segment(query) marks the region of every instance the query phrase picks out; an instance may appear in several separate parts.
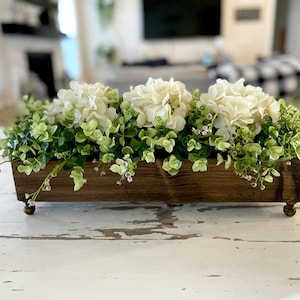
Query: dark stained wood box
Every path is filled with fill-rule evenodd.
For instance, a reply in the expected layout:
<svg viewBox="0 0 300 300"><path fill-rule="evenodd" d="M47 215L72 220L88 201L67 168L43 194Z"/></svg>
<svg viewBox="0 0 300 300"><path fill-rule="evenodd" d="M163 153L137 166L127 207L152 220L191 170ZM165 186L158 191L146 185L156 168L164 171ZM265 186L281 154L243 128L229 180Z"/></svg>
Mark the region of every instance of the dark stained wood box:
<svg viewBox="0 0 300 300"><path fill-rule="evenodd" d="M199 202L286 202L284 209L285 214L291 216L295 214L294 206L300 199L300 160L293 160L291 166L283 163L278 166L282 176L276 178L272 184L266 183L266 189L262 192L259 187L253 188L247 180L240 178L234 174L233 170L225 170L224 165L216 166L216 159L209 159L208 172L198 172L194 173L191 169L191 163L186 161L177 176L171 176L161 168L162 160L157 160L155 164L139 163L132 183L122 182L122 185L117 185L120 176L107 170L106 175L101 176L94 169L95 164L87 161L84 176L88 180L81 190L74 192L73 183L68 171L62 170L56 177L51 180L51 192L41 192L37 199L39 201L85 201L89 202L98 201L154 202L165 202L171 204L177 204ZM26 202L24 193L31 193L37 189L56 163L52 161L46 169L38 173L34 173L29 176L18 172L16 163L12 165L17 195L18 200Z"/></svg>

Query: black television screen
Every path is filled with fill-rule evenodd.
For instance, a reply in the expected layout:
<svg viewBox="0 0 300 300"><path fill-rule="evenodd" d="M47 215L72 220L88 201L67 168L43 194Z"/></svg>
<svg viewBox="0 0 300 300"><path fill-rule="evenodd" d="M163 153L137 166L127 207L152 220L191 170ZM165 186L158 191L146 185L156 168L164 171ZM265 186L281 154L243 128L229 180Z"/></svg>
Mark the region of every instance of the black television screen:
<svg viewBox="0 0 300 300"><path fill-rule="evenodd" d="M50 0L25 0L25 2L29 2L29 3L37 5L43 7L49 7L51 5Z"/></svg>
<svg viewBox="0 0 300 300"><path fill-rule="evenodd" d="M203 36L216 36L220 34L221 4L221 0L152 0L143 0L143 13L144 35L144 39L153 39L176 38Z"/></svg>

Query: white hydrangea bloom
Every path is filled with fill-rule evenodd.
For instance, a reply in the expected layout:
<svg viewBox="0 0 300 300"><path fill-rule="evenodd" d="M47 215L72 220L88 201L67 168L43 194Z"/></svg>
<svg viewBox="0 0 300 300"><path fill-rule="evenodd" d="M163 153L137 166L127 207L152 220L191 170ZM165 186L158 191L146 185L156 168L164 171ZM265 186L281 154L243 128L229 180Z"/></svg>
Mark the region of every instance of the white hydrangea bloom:
<svg viewBox="0 0 300 300"><path fill-rule="evenodd" d="M237 127L245 127L250 124L255 124L255 134L259 133L261 129L261 121L266 114L273 118L273 122L277 122L280 115L280 106L278 102L275 98L263 92L261 88L248 85L244 86L244 79L239 80L233 84L223 79L217 79L217 83L209 87L208 93L204 93L201 95L197 105L199 107L204 104L219 114L214 126L218 129L216 134L223 135L225 140L228 140L230 136L234 133Z"/></svg>
<svg viewBox="0 0 300 300"><path fill-rule="evenodd" d="M185 85L181 82L172 80L168 81L165 81L161 79L155 79L149 78L146 85L139 85L137 86L129 92L124 93L123 98L125 102L129 102L133 105L133 109L138 113L137 122L137 127L154 127L159 124L158 117L160 117L165 123L166 128L172 129L177 132L183 130L185 126L185 119L190 108L190 103L192 99L192 94L186 90Z"/></svg>
<svg viewBox="0 0 300 300"><path fill-rule="evenodd" d="M88 84L81 84L76 81L70 81L70 89L62 89L58 91L58 98L46 106L45 112L45 116L51 124L56 123L65 119L63 112L74 110L74 114L75 118L70 127L79 127L84 122L88 122L93 119L97 121L99 125L99 129L104 130L106 129L108 125L107 120L114 121L118 116L115 108L109 105L117 101L117 99L112 100L108 98L107 93L109 88L104 86L102 83Z"/></svg>

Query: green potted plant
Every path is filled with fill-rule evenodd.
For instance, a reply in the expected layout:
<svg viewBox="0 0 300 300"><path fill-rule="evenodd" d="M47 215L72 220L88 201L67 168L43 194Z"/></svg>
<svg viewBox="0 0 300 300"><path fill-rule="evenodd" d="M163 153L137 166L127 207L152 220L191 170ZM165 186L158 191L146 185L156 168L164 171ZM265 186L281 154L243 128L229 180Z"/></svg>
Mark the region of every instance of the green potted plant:
<svg viewBox="0 0 300 300"><path fill-rule="evenodd" d="M177 177L187 164L191 173L210 173L209 162L220 166L229 173L233 173L254 190L262 191L277 178L281 176L282 165L298 164L300 157L300 113L298 109L282 99L278 100L262 91L260 87L245 85L243 79L233 83L219 79L209 88L207 93L200 93L198 89L192 93L186 89L184 83L172 80L168 81L150 78L145 85L139 85L120 96L117 89L113 89L100 83L90 84L72 81L69 89L62 89L53 101L42 101L26 95L23 99L23 108L24 114L17 119L14 125L4 130L6 137L0 140L0 147L3 157L13 163L18 163L15 170L30 177L35 173L40 173L52 162L53 167L43 178L36 190L24 193L26 208L35 207L35 202L42 191L51 191L51 181L63 170L67 170L74 183L74 190L79 191L86 183L85 168L88 161L93 161L95 176L113 173L118 175L116 185L134 185L135 175L141 163L146 168L160 161L160 172L169 177ZM294 198L300 195L296 190ZM299 199L291 199L293 204ZM102 177L96 178L101 182Z"/></svg>

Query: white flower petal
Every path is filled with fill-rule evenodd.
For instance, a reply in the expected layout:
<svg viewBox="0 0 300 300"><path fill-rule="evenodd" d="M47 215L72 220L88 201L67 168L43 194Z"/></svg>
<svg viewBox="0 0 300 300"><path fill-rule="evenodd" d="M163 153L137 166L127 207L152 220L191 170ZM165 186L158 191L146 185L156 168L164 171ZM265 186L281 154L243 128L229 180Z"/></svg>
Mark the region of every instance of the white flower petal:
<svg viewBox="0 0 300 300"><path fill-rule="evenodd" d="M183 118L185 118L190 108L190 103L192 99L191 93L186 90L184 84L178 81L171 80L169 81L163 81L161 78L157 79L149 78L145 85L138 85L129 92L124 93L123 96L124 101L132 103L134 111L138 113L138 118L137 122L138 126L152 127L157 125L157 116L162 117L166 122L167 128L174 129L174 128L182 130L182 125L178 126L174 125L173 116L179 115ZM180 124L182 124L182 120L180 118ZM176 112L179 107L180 111Z"/></svg>
<svg viewBox="0 0 300 300"><path fill-rule="evenodd" d="M67 110L74 111L74 122L69 126L75 128L79 126L84 122L94 119L98 121L99 127L103 131L107 128L108 124L107 120L113 121L118 117L114 108L110 109L109 105L119 100L108 99L106 93L109 89L100 83L90 84L81 84L76 81L70 81L70 90L62 89L58 91L58 98L48 105L46 107L45 114L45 118L47 118L51 124L64 120L64 116L63 112Z"/></svg>
<svg viewBox="0 0 300 300"><path fill-rule="evenodd" d="M261 88L249 85L245 86L244 83L244 79L241 79L235 83L230 83L226 80L218 79L215 85L211 86L208 91L200 96L200 100L197 104L197 108L204 104L217 113L233 127L243 127L255 123L257 133L261 128L261 123L265 115L271 116L274 122L278 122L280 111L278 102L273 98L263 92ZM219 123L221 119L219 117L215 123L215 127L221 129Z"/></svg>

